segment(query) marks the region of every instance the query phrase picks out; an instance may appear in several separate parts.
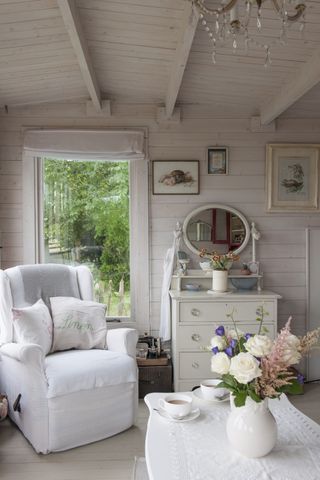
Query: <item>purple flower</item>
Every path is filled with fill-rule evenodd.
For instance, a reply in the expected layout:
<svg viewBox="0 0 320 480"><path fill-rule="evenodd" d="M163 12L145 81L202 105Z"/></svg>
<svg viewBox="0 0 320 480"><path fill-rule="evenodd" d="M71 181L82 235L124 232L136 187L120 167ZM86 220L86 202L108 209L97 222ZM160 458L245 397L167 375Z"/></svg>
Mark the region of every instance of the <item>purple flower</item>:
<svg viewBox="0 0 320 480"><path fill-rule="evenodd" d="M236 339L232 339L230 343L230 346L233 348L235 348L237 344L238 343Z"/></svg>
<svg viewBox="0 0 320 480"><path fill-rule="evenodd" d="M251 336L252 338L252 334L248 333L245 334L245 339L248 340Z"/></svg>
<svg viewBox="0 0 320 480"><path fill-rule="evenodd" d="M212 350L213 354L215 354L219 353L219 348L217 347L213 347Z"/></svg>
<svg viewBox="0 0 320 480"><path fill-rule="evenodd" d="M216 335L220 336L224 336L225 334L225 330L223 326L218 326L220 327L216 328L215 333Z"/></svg>
<svg viewBox="0 0 320 480"><path fill-rule="evenodd" d="M224 350L226 354L230 357L234 356L233 355L233 350L231 346L228 347Z"/></svg>
<svg viewBox="0 0 320 480"><path fill-rule="evenodd" d="M304 380L305 380L304 376L302 374L298 374L297 377L297 379L298 383L302 385L303 383L304 385Z"/></svg>

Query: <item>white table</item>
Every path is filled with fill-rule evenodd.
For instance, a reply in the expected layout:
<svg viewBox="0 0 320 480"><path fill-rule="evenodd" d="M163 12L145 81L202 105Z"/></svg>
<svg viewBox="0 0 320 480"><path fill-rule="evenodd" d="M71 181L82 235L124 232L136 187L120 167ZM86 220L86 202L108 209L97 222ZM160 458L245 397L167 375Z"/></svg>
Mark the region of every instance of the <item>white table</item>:
<svg viewBox="0 0 320 480"><path fill-rule="evenodd" d="M230 448L226 437L225 426L230 407L229 402L208 404L194 397L194 405L200 407L201 415L193 421L181 423L172 422L162 417L153 409L158 407L159 399L167 395L162 393L151 393L146 396L145 400L150 412L146 438L146 460L150 480L320 480L320 426L304 415L291 404L285 395L279 400L270 400L270 408L277 421L278 427L278 441L273 451L267 456L260 459L246 459Z"/></svg>

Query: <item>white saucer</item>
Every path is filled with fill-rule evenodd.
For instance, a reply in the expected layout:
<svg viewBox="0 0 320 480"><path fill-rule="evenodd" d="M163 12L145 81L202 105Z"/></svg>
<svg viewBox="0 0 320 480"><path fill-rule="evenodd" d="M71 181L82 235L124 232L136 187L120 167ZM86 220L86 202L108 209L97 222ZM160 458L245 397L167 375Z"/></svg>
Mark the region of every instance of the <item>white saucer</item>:
<svg viewBox="0 0 320 480"><path fill-rule="evenodd" d="M159 406L156 410L159 415L168 420L173 422L180 423L191 421L197 418L200 414L200 409L198 408L193 409L189 414L184 417L178 418L174 418L169 415L167 411Z"/></svg>
<svg viewBox="0 0 320 480"><path fill-rule="evenodd" d="M198 388L192 392L194 395L194 396L203 401L211 404L212 403L222 403L230 400L230 395L228 394L224 397L221 399L218 398L209 400L204 398L200 387Z"/></svg>

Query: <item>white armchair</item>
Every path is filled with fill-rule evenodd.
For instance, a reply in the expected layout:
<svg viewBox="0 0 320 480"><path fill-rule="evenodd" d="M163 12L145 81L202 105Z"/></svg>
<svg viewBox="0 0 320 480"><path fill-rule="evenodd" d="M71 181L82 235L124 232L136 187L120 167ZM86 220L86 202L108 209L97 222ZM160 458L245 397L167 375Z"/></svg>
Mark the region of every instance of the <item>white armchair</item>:
<svg viewBox="0 0 320 480"><path fill-rule="evenodd" d="M69 296L92 301L93 295L91 272L85 267L71 267L60 265L32 265L11 268L5 271L0 270L0 365L0 390L8 395L10 416L33 446L38 453L45 453L64 450L112 436L130 427L134 422L138 402L137 371L135 356L135 349L138 336L135 329L121 328L107 331L107 349L73 350L56 352L45 356L41 347L36 344L23 344L15 343L11 308L32 305L41 298L50 307L48 298L56 296ZM13 405L20 393L20 408L14 412Z"/></svg>

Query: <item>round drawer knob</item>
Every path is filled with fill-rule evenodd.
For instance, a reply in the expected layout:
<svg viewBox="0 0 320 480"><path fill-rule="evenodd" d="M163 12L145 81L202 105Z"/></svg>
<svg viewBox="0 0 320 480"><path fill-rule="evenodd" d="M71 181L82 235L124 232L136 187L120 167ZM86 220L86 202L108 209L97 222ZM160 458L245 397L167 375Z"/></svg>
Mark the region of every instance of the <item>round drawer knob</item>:
<svg viewBox="0 0 320 480"><path fill-rule="evenodd" d="M191 335L191 339L196 342L199 342L201 337L200 336L200 335L195 333Z"/></svg>
<svg viewBox="0 0 320 480"><path fill-rule="evenodd" d="M197 369L199 368L199 364L198 363L194 361L192 364L192 368Z"/></svg>
<svg viewBox="0 0 320 480"><path fill-rule="evenodd" d="M194 308L191 310L191 314L196 317L198 317L200 315L200 311L198 309Z"/></svg>

